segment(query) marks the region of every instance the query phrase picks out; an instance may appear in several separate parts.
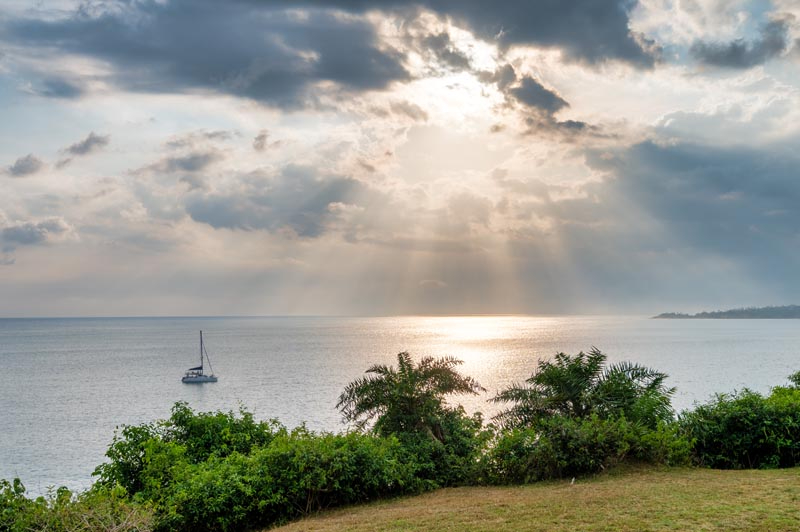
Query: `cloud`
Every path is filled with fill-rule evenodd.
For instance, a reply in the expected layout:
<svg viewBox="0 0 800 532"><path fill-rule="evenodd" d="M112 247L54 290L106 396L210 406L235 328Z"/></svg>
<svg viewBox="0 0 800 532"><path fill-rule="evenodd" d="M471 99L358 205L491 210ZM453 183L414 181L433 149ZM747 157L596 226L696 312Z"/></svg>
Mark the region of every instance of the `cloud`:
<svg viewBox="0 0 800 532"><path fill-rule="evenodd" d="M393 81L408 79L401 53L379 43L374 27L364 19L340 16L328 9L312 9L299 12L288 2L259 3L244 1L225 2L224 6L210 0L168 0L164 2L112 2L87 6L67 16L51 18L10 18L0 28L3 40L35 49L79 55L104 61L110 69L107 81L126 90L148 92L183 92L209 90L246 97L277 107L296 108L313 103L319 82L330 82L345 91L355 92L384 89Z"/></svg>
<svg viewBox="0 0 800 532"><path fill-rule="evenodd" d="M796 206L800 200L800 185L795 176L800 159L795 154L765 149L718 147L692 143L661 145L651 142L643 142L612 156L596 154L588 159L595 169L607 171L611 177L596 193L641 208L679 242L697 254L720 257L745 269L753 281L764 285L793 286L800 263L800 249L797 245L800 214ZM800 297L800 288L794 288L793 294Z"/></svg>
<svg viewBox="0 0 800 532"><path fill-rule="evenodd" d="M466 70L470 69L470 59L462 52L455 47L448 32L442 32L434 35L429 35L421 40L421 44L424 49L430 52L441 62L456 70Z"/></svg>
<svg viewBox="0 0 800 532"><path fill-rule="evenodd" d="M484 80L496 83L498 88L502 92L507 91L508 87L514 83L517 79L516 71L513 66L509 64L505 64L497 69L494 73L485 73L481 76Z"/></svg>
<svg viewBox="0 0 800 532"><path fill-rule="evenodd" d="M269 142L270 134L268 130L264 129L259 132L253 140L252 146L255 151L259 152L263 152L269 149L275 148L281 145L282 141L280 140Z"/></svg>
<svg viewBox="0 0 800 532"><path fill-rule="evenodd" d="M41 96L53 98L74 99L82 96L85 92L84 88L80 84L61 78L47 78L41 81L42 88L33 92Z"/></svg>
<svg viewBox="0 0 800 532"><path fill-rule="evenodd" d="M315 238L324 234L337 217L342 205L353 205L367 197L376 195L359 181L348 177L319 175L313 168L298 166L288 166L275 176L256 175L245 178L228 190L192 194L186 198L186 211L193 220L220 229L235 229L247 231L263 230L273 232L287 229L301 238Z"/></svg>
<svg viewBox="0 0 800 532"><path fill-rule="evenodd" d="M523 76L520 80L513 65L506 64L499 67L493 72L480 71L476 73L479 79L485 83L495 83L499 91L505 95L506 99L520 103L529 110L534 110L548 115L552 115L565 107L569 107L568 103L555 92L546 88L538 81L529 76Z"/></svg>
<svg viewBox="0 0 800 532"><path fill-rule="evenodd" d="M572 120L560 121L556 119L555 114L564 109L569 107L569 103L565 100L555 91L547 88L531 76L525 76L519 77L511 64L506 64L499 67L493 72L480 71L476 73L479 79L485 83L495 83L499 91L504 94L507 103L515 102L521 104L525 112L523 119L527 134L558 134L565 141L578 134L589 132L593 134L599 134L599 127L580 121ZM495 124L490 127L490 132L497 133L504 129L504 124Z"/></svg>
<svg viewBox="0 0 800 532"><path fill-rule="evenodd" d="M568 59L594 64L616 59L641 68L651 68L660 53L653 44L630 30L630 12L637 4L636 0L511 0L500 2L487 2L483 0L420 0L414 3L448 17L472 30L476 35L488 41L496 42L502 47L533 45L561 49ZM390 10L408 9L412 3L401 0L306 0L303 4L333 6L356 12L379 9Z"/></svg>
<svg viewBox="0 0 800 532"><path fill-rule="evenodd" d="M734 69L745 69L762 64L780 55L787 49L789 24L785 18L767 23L762 29L759 38L749 43L742 39L738 39L728 43L696 41L690 48L691 54L701 63L706 65Z"/></svg>
<svg viewBox="0 0 800 532"><path fill-rule="evenodd" d="M214 130L210 131L200 130L174 136L165 143L165 147L172 149L193 148L201 145L205 145L219 141L227 141L233 139L237 133L225 130Z"/></svg>
<svg viewBox="0 0 800 532"><path fill-rule="evenodd" d="M262 129L253 141L253 149L257 151L262 152L266 149L268 136L268 131Z"/></svg>
<svg viewBox="0 0 800 532"><path fill-rule="evenodd" d="M206 182L201 176L195 175L187 174L189 175L184 175L179 178L179 182L186 184L190 190L203 190L207 188Z"/></svg>
<svg viewBox="0 0 800 532"><path fill-rule="evenodd" d="M83 156L98 151L109 144L110 140L110 135L98 135L91 131L88 136L83 140L73 144L65 149L64 151L74 156Z"/></svg>
<svg viewBox="0 0 800 532"><path fill-rule="evenodd" d="M570 105L553 91L546 88L533 78L529 77L524 77L518 86L512 87L508 89L508 93L514 97L517 101L530 108L539 109L550 115L555 113L564 108Z"/></svg>
<svg viewBox="0 0 800 532"><path fill-rule="evenodd" d="M14 177L24 177L35 174L44 168L44 162L33 154L28 154L28 155L18 158L13 165L7 168L7 173Z"/></svg>
<svg viewBox="0 0 800 532"><path fill-rule="evenodd" d="M428 120L428 113L418 105L408 101L397 101L390 104L390 110L396 114L403 115L415 121L424 122Z"/></svg>
<svg viewBox="0 0 800 532"><path fill-rule="evenodd" d="M153 172L164 172L168 173L181 172L199 172L205 170L214 163L222 159L223 155L218 151L209 149L195 151L182 155L175 155L167 156L148 166L144 169Z"/></svg>
<svg viewBox="0 0 800 532"><path fill-rule="evenodd" d="M88 136L81 141L75 143L60 152L74 156L72 157L66 157L57 161L56 168L60 169L66 167L72 162L74 157L84 156L100 150L109 144L110 140L110 135L97 135L91 131Z"/></svg>
<svg viewBox="0 0 800 532"><path fill-rule="evenodd" d="M61 218L50 218L35 222L25 222L8 225L0 229L0 241L3 245L2 249L5 254L13 251L20 246L28 246L44 244L51 241L58 236L66 234L72 230L71 226Z"/></svg>
<svg viewBox="0 0 800 532"><path fill-rule="evenodd" d="M421 6L472 30L480 38L504 47L531 45L562 50L567 59L596 65L612 59L646 69L652 67L657 55L653 45L631 31L629 16L634 0L512 0L495 5L478 0L421 0L415 4L393 0L367 2L360 0L322 0L258 2L234 0L220 4L211 0L166 0L162 2L116 2L84 4L72 13L51 12L48 16L22 15L6 17L0 24L0 41L35 55L48 54L55 58L67 54L101 61L105 69L91 74L91 82L99 81L129 91L163 93L210 91L250 98L274 107L293 109L317 105L321 96L386 89L393 83L411 80L405 54L379 35L367 13L376 10L399 12L405 17L417 17ZM83 95L90 75L73 72L69 79L51 76L52 65L37 67L42 80L39 95L74 99ZM425 36L422 45L441 62L453 69L470 69L470 58L455 46L448 31ZM356 15L343 15L342 9Z"/></svg>

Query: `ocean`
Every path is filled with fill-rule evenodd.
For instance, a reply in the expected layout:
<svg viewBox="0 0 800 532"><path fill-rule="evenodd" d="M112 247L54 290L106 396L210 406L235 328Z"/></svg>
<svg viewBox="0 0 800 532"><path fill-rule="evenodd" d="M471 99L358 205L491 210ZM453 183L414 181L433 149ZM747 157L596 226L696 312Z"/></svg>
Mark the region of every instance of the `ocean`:
<svg viewBox="0 0 800 532"><path fill-rule="evenodd" d="M396 353L408 350L414 357L452 355L464 361L460 371L477 379L488 391L484 395L453 398L471 412L481 411L488 419L498 408L486 400L511 383L525 380L538 362L559 352L574 353L596 346L608 355L610 362L629 360L669 373L668 385L678 387L673 402L677 412L709 399L713 394L747 388L762 392L787 382L786 376L800 369L800 328L796 320L654 320L641 317L570 317L472 316L468 317L402 317L346 318L320 317L0 319L0 478L20 477L31 495L42 494L52 485L84 490L92 483L91 471L102 462L116 427L167 418L174 403L181 400L200 411L248 409L259 419L276 418L291 428L304 423L312 430L335 431L346 429L334 405L344 386L375 363L396 363ZM203 335L218 382L199 386L180 383L185 370L199 363L199 330Z"/></svg>

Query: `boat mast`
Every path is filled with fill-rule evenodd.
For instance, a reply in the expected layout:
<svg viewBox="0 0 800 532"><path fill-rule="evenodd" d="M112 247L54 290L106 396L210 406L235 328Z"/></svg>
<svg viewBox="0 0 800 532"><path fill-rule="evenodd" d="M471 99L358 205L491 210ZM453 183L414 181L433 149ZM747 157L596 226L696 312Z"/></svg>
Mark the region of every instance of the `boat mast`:
<svg viewBox="0 0 800 532"><path fill-rule="evenodd" d="M203 367L203 353L204 349L203 342L202 329L200 332L200 357L201 361L200 368L201 373L202 373Z"/></svg>

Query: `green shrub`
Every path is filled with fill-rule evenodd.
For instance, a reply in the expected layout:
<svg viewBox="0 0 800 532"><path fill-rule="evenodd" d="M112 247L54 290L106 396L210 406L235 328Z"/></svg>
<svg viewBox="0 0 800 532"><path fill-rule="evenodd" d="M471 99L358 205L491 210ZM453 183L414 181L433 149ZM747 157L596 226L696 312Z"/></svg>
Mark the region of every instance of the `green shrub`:
<svg viewBox="0 0 800 532"><path fill-rule="evenodd" d="M441 439L433 438L422 432L412 432L400 433L396 435L403 447L405 454L404 460L415 467L417 478L430 488L470 484L474 484L477 478L479 460L491 436L490 432L484 429L480 412L470 416L465 413L463 407L459 407L443 409L439 417Z"/></svg>
<svg viewBox="0 0 800 532"><path fill-rule="evenodd" d="M316 434L303 428L289 432L275 422L256 422L250 413L195 413L183 403L177 403L170 419L159 423L124 427L115 437L107 453L110 461L97 468L96 490L125 489L137 502L153 505L159 530L241 530L249 526L268 525L331 506L361 502L392 495L419 491L440 485L436 480L426 480L424 473L429 461L435 464L430 476L440 474L462 479L468 463L475 463L478 450L472 443L474 433L481 427L480 418L469 418L459 409L442 416L440 430L448 445L436 439L436 452L411 451L395 437L359 434Z"/></svg>
<svg viewBox="0 0 800 532"><path fill-rule="evenodd" d="M255 447L268 444L276 434L286 430L275 420L256 422L252 413L240 408L238 416L232 412L216 412L196 413L183 402L178 402L173 407L169 420L135 426L125 426L116 433L105 455L110 461L97 467L92 475L98 476L98 484L109 487L120 485L133 495L145 489L143 474L146 451L150 448L150 462L157 461L158 457L154 449L158 442L178 445L183 449L181 459L193 463L200 463L212 456L223 457L236 452L247 453ZM173 460L178 448L171 448Z"/></svg>
<svg viewBox="0 0 800 532"><path fill-rule="evenodd" d="M106 487L121 486L129 493L133 494L143 489L142 472L144 465L145 445L152 440L162 438L162 429L156 424L144 424L137 426L125 426L120 430L116 431L111 444L106 452L106 456L110 461L98 466L92 474L98 477L98 484Z"/></svg>
<svg viewBox="0 0 800 532"><path fill-rule="evenodd" d="M593 348L587 353L580 352L574 356L559 352L552 360L540 360L534 373L523 383L514 384L499 393L492 402L511 405L492 418L505 428L518 428L535 427L554 417L564 416L579 419L586 419L593 415L608 419L615 419L621 416L653 429L661 423L671 421L674 415L671 405L671 398L675 390L664 385L668 375L634 363L623 362L606 366L607 356L597 349Z"/></svg>
<svg viewBox="0 0 800 532"><path fill-rule="evenodd" d="M536 429L530 428L512 429L501 433L485 456L483 462L483 480L491 484L513 484L560 478L567 478L596 473L628 459L663 464L685 464L688 460L689 442L677 435L675 428L666 424L661 424L653 429L628 421L624 417L604 419L594 415L586 419L580 419L564 416L556 416L541 421Z"/></svg>
<svg viewBox="0 0 800 532"><path fill-rule="evenodd" d="M396 438L383 438L355 433L342 435L326 434L318 435L299 428L290 434L284 433L277 436L265 447L256 449L249 455L235 453L223 458L213 456L204 463L191 465L183 471L183 477L160 491L161 496L155 504L159 515L159 530L240 530L257 526L267 526L330 507L367 501L382 497L418 491L426 486L415 477L415 466L403 460L403 450Z"/></svg>
<svg viewBox="0 0 800 532"><path fill-rule="evenodd" d="M256 422L252 413L240 408L238 416L233 412L195 412L184 402L178 402L173 406L171 418L165 423L164 440L185 445L187 458L193 463L202 462L212 455L223 457L236 452L246 454L254 447L267 445L283 427L275 420Z"/></svg>
<svg viewBox="0 0 800 532"><path fill-rule="evenodd" d="M794 467L800 465L800 390L796 387L777 387L766 397L746 389L738 393L718 395L710 402L682 415L679 421L683 434L694 441L693 452L696 463L703 466L726 469Z"/></svg>
<svg viewBox="0 0 800 532"><path fill-rule="evenodd" d="M153 530L154 517L148 506L132 504L122 488L92 490L76 496L65 487L50 491L46 496L30 499L25 496L25 489L18 478L11 483L5 480L0 480L0 531L9 532L49 531L54 532L105 532L111 530L122 532L148 532Z"/></svg>

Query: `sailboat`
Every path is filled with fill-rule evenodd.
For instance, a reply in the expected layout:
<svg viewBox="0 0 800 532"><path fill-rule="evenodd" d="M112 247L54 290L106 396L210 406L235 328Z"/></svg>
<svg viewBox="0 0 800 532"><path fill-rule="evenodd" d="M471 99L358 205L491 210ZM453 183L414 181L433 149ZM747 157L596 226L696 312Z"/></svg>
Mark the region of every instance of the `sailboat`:
<svg viewBox="0 0 800 532"><path fill-rule="evenodd" d="M196 383L217 382L218 378L213 373L209 357L204 345L202 330L200 332L200 366L188 369L185 374L181 379L183 383ZM209 369L212 370L210 374L204 373L204 359L208 362Z"/></svg>

